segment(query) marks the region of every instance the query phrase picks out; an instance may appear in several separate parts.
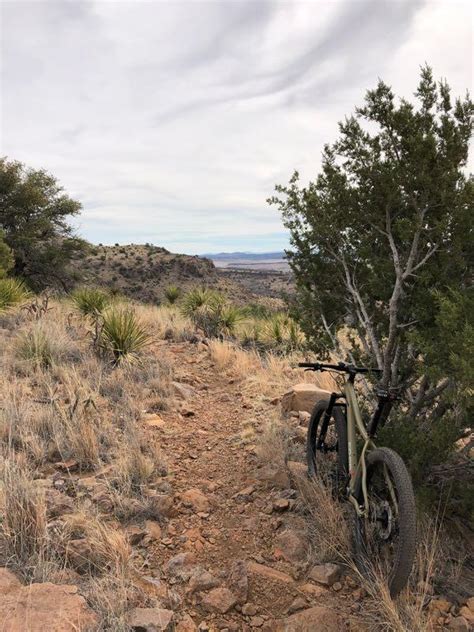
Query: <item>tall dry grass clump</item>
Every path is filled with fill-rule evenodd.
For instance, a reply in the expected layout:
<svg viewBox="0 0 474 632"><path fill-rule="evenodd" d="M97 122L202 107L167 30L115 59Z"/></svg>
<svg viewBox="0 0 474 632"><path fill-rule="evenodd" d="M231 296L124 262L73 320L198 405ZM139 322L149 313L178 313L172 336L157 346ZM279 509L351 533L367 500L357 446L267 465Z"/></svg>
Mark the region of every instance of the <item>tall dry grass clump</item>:
<svg viewBox="0 0 474 632"><path fill-rule="evenodd" d="M12 458L6 458L0 466L2 483L1 492L1 503L3 519L0 523L0 531L2 543L6 557L25 577L31 578L39 575L48 557L48 545L46 511L46 504L43 490L34 482L26 466L12 455Z"/></svg>

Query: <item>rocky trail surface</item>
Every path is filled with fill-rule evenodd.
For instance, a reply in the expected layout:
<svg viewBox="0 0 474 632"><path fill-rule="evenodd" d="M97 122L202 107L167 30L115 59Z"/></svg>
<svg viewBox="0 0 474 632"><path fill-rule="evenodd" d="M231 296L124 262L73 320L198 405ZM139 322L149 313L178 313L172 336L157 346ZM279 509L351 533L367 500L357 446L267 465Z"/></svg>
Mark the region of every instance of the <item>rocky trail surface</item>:
<svg viewBox="0 0 474 632"><path fill-rule="evenodd" d="M177 631L206 630L317 630L329 632L348 629L362 629L354 618L360 596L350 578L343 579L340 567L331 564L308 568L308 543L302 536L298 516L292 514L298 499L287 471L272 464L259 465L253 441L267 422L272 403L260 397L252 398L242 392L242 385L217 369L213 364L205 347L195 348L189 345L171 345L166 351L172 355L184 401L180 412L145 416L150 432L157 433L169 467L168 480L175 500L162 527L160 537L147 546L145 563L150 577L158 577L169 606L173 606L173 618ZM292 469L301 470L302 464L294 463Z"/></svg>

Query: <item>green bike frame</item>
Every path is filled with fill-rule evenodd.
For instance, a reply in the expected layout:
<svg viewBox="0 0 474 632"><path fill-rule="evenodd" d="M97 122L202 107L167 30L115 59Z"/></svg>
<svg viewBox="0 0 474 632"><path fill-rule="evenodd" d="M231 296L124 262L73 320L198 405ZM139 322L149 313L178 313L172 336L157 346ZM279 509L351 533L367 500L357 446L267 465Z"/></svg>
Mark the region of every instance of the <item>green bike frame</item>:
<svg viewBox="0 0 474 632"><path fill-rule="evenodd" d="M344 393L347 409L347 426L348 448L349 481L348 496L350 501L354 506L359 516L367 516L369 508L367 489L367 471L366 456L368 451L376 448L375 444L369 435L363 422L353 382L350 379L345 382L344 389ZM397 507L396 495L392 484L385 467L384 470L384 475L395 507ZM364 442L360 457L358 458L357 445L356 428ZM361 505L356 495L359 490L359 480L362 493L363 504Z"/></svg>

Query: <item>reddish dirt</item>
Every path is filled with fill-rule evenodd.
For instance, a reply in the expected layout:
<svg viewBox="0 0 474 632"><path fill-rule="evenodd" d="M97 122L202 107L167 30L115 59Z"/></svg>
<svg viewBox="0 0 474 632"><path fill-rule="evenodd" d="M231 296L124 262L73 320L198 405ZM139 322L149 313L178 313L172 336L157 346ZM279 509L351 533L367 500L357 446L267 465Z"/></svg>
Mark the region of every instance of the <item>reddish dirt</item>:
<svg viewBox="0 0 474 632"><path fill-rule="evenodd" d="M175 608L178 619L187 612L202 630L244 630L262 627L272 630L271 619L287 618L290 605L299 597L303 608L319 605L328 606L344 617L344 629L360 629L351 619L351 606L355 609L350 593L354 590L343 582L332 589L321 589L313 582L314 593L323 592L321 596L313 596L301 589L307 583L304 564L291 564L281 559L281 553L275 550L274 538L298 518L291 509L295 493L290 490L271 490L257 479L257 458L254 445L242 441L241 431L251 420L258 435L272 406L261 398L253 400L243 393L242 385L214 366L205 346L184 344L164 344L160 350L168 355L175 369L175 379L191 385L195 390L194 396L184 403L186 417L178 412L159 413L164 422L149 430L157 433L169 468L168 479L172 486L176 502L176 515L164 523L161 543L148 547L146 561L150 575L160 576L181 595L183 601ZM235 560L253 561L289 575L289 581L275 581L249 571L248 603L255 605L255 614L244 616L240 605L224 614L206 612L201 602L206 593L199 593L190 598L186 596L186 581L175 581L166 574L167 561L182 552L192 552L196 564L211 572L224 586L228 585L227 573ZM180 502L180 495L191 489L199 489L211 503L209 511L197 512ZM290 510L279 514L272 509L272 501L286 496L290 498ZM240 497L239 492L253 486L254 491L248 490Z"/></svg>

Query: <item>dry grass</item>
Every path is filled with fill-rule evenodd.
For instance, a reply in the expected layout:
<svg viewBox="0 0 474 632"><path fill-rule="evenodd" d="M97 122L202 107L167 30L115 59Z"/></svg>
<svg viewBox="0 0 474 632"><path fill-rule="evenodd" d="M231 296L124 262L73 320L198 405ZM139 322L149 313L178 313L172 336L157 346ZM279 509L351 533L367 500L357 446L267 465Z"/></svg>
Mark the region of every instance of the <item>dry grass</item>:
<svg viewBox="0 0 474 632"><path fill-rule="evenodd" d="M9 562L27 578L39 575L48 558L48 543L45 499L43 490L34 482L25 464L13 457L5 459L1 466L1 503L3 519L0 526L2 545L5 550L5 555Z"/></svg>

